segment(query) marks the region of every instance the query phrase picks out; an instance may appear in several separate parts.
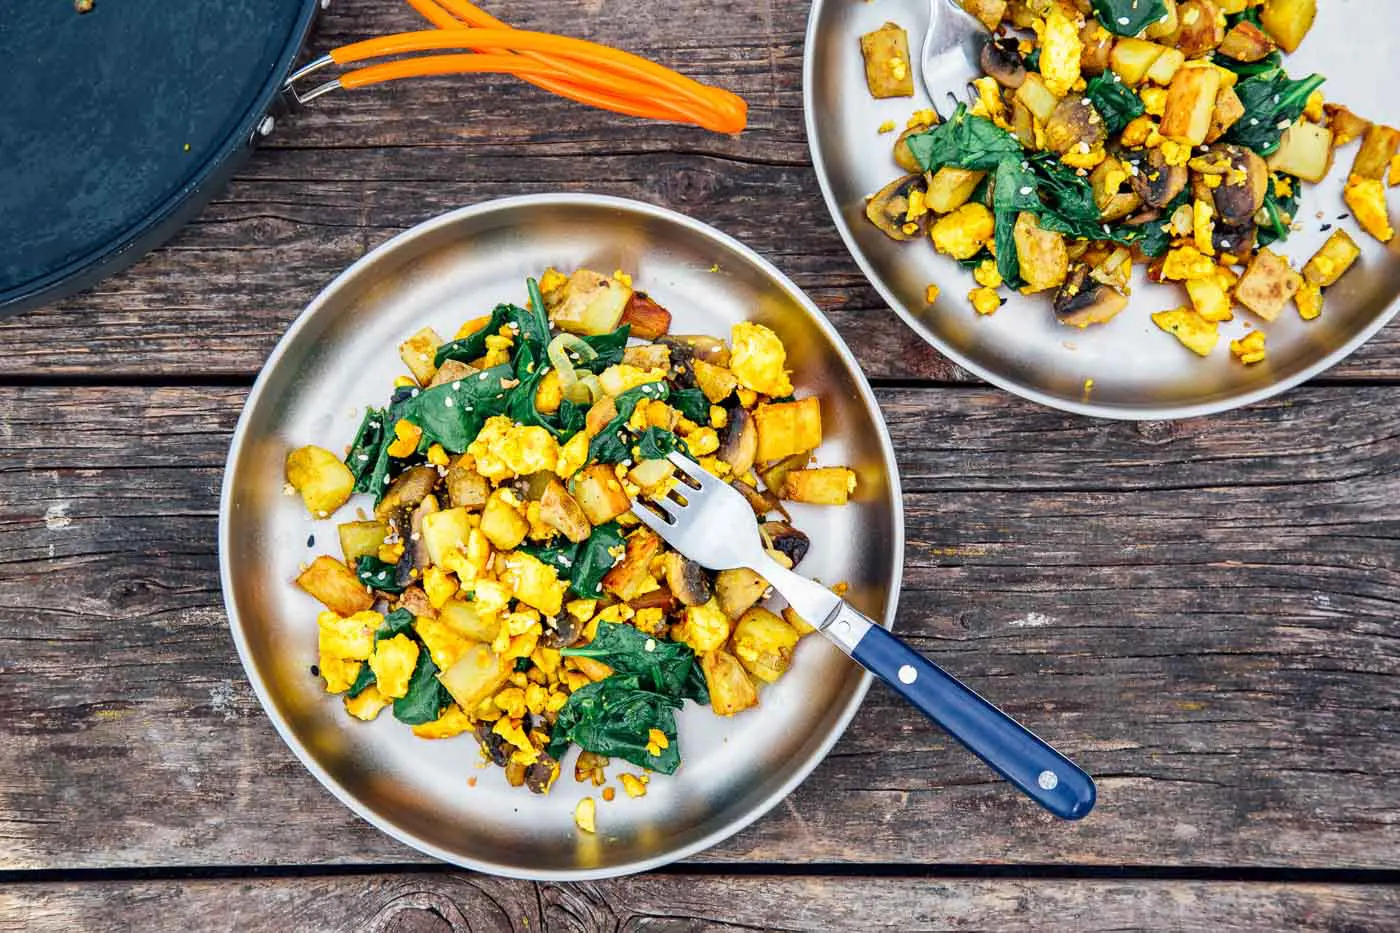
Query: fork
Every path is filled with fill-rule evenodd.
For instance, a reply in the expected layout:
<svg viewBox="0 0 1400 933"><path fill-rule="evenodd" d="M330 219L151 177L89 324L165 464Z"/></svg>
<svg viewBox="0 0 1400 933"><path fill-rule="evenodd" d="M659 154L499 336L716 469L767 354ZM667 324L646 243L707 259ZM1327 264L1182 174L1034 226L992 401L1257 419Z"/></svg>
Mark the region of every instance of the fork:
<svg viewBox="0 0 1400 933"><path fill-rule="evenodd" d="M958 92L974 77L980 73L979 62L982 49L988 39L988 32L981 22L964 10L956 0L929 0L929 23L921 52L921 79L930 98L936 105L943 95Z"/></svg>
<svg viewBox="0 0 1400 933"><path fill-rule="evenodd" d="M712 570L747 568L759 574L785 598L795 612L1037 803L1061 819L1076 820L1088 814L1095 804L1096 790L1091 777L1034 734L820 584L789 570L769 557L762 544L752 509L741 493L675 451L669 455L683 485L656 499L632 500L632 513L682 555Z"/></svg>

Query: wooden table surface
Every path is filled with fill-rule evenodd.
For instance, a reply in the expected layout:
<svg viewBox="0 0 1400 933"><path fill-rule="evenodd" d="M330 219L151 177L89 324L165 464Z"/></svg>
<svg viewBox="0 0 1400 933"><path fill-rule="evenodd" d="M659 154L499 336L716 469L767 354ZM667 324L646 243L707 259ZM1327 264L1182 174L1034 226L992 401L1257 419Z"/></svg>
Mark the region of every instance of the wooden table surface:
<svg viewBox="0 0 1400 933"><path fill-rule="evenodd" d="M1180 423L1106 424L1044 410L978 383L923 345L881 302L843 250L819 196L802 129L800 65L807 6L800 0L581 0L492 4L515 24L614 42L745 95L752 127L736 139L630 121L572 106L505 79L433 80L325 98L284 123L220 197L166 247L90 292L1 324L0 333L0 930L117 928L594 930L1019 928L1396 929L1400 917L1400 644L1392 620L1400 601L1400 332L1392 327L1325 379L1242 413ZM563 190L624 195L684 211L746 241L791 275L834 321L873 380L896 445L906 493L907 568L898 626L909 638L1078 760L1099 779L1100 807L1080 825L1058 824L1017 796L926 721L876 687L838 748L790 798L751 828L691 861L640 877L581 885L515 883L444 869L359 821L302 769L263 715L235 656L221 603L214 543L224 452L247 390L286 324L340 270L394 233L448 209L505 195ZM412 13L389 0L336 0L314 43L318 50L368 35L418 27Z"/></svg>

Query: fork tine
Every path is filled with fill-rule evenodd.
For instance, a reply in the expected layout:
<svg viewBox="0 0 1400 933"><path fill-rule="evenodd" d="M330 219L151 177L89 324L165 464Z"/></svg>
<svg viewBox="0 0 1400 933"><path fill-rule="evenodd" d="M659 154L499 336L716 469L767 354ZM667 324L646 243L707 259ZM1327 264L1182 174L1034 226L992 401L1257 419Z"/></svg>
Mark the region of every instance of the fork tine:
<svg viewBox="0 0 1400 933"><path fill-rule="evenodd" d="M670 534L676 529L674 525L665 521L649 508L638 500L634 500L631 511L641 522L665 540L670 540Z"/></svg>
<svg viewBox="0 0 1400 933"><path fill-rule="evenodd" d="M668 459L674 464L689 478L700 484L701 490L713 489L719 482L715 477L698 464L675 451L668 454Z"/></svg>

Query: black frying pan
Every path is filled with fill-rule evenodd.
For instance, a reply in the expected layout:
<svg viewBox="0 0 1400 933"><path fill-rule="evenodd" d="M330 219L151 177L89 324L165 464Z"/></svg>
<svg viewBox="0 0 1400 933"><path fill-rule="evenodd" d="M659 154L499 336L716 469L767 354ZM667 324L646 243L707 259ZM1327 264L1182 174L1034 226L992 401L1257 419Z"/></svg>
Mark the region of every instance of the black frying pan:
<svg viewBox="0 0 1400 933"><path fill-rule="evenodd" d="M281 88L318 12L318 0L99 0L91 12L80 15L69 0L9 0L0 16L0 60L8 64L0 93L0 318L77 291L132 263L164 241L220 191L283 102Z"/></svg>

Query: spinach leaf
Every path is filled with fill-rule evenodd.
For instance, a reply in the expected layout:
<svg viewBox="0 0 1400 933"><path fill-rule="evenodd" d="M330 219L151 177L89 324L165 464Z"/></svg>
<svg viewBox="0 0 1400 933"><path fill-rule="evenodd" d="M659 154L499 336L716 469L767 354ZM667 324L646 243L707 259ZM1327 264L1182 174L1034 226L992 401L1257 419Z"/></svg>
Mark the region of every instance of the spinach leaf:
<svg viewBox="0 0 1400 933"><path fill-rule="evenodd" d="M641 385L627 391L616 397L615 402L617 414L591 441L588 458L593 463L617 463L630 458L629 444L622 434L627 428L627 423L639 402L645 399L667 400L670 392L665 382L654 382Z"/></svg>
<svg viewBox="0 0 1400 933"><path fill-rule="evenodd" d="M705 680L692 649L683 643L651 637L630 625L600 622L595 637L588 645L562 649L561 655L588 657L606 664L618 673L637 676L642 688L707 704L709 699Z"/></svg>
<svg viewBox="0 0 1400 933"><path fill-rule="evenodd" d="M596 754L621 758L633 764L664 774L673 774L680 762L674 712L684 704L681 699L643 689L637 676L616 674L589 684L573 692L555 719L547 752L558 761L572 743ZM659 729L668 738L668 745L658 757L647 750L652 729Z"/></svg>
<svg viewBox="0 0 1400 933"><path fill-rule="evenodd" d="M708 399L700 389L696 388L672 390L668 399L668 403L678 410L684 417L702 426L709 424L709 414L710 404Z"/></svg>
<svg viewBox="0 0 1400 933"><path fill-rule="evenodd" d="M474 374L464 380L423 390L413 389L391 404L389 418L393 422L404 418L424 431L418 447L424 451L434 442L439 443L450 453L462 453L480 431L487 417L505 412L508 406L507 390L515 385L514 369L509 363Z"/></svg>
<svg viewBox="0 0 1400 933"><path fill-rule="evenodd" d="M1298 179L1284 175L1292 184L1292 193L1285 197L1280 197L1277 192L1276 179L1271 175L1264 204L1264 208L1269 218L1269 223L1258 227L1257 235L1258 245L1262 247L1287 240L1291 233L1291 224L1296 217L1300 204L1300 183Z"/></svg>
<svg viewBox="0 0 1400 933"><path fill-rule="evenodd" d="M405 587L397 582L395 565L380 560L373 555L366 554L360 556L356 562L356 575L362 584L379 591L396 595L401 592Z"/></svg>
<svg viewBox="0 0 1400 933"><path fill-rule="evenodd" d="M1140 224L1117 224L1112 229L1112 236L1107 238L1124 245L1134 245L1146 255L1155 258L1166 254L1170 249L1174 235L1170 230L1170 219L1177 209L1191 200L1191 192L1189 187L1165 207L1160 218Z"/></svg>
<svg viewBox="0 0 1400 933"><path fill-rule="evenodd" d="M376 632L375 637L376 641L392 638L400 634L405 634L417 640L416 633L413 628L415 618L409 610L400 608L386 615L381 626Z"/></svg>
<svg viewBox="0 0 1400 933"><path fill-rule="evenodd" d="M909 137L908 145L915 158L925 170L935 172L946 165L973 170L991 171L1008 158L1022 158L1022 146L1016 138L986 118L968 115L966 105L960 105L950 119L926 132Z"/></svg>
<svg viewBox="0 0 1400 933"><path fill-rule="evenodd" d="M541 304L538 313L509 304L500 304L493 309L486 323L479 329L466 337L443 344L435 352L434 362L437 367L450 359L468 363L486 354L486 338L497 334L503 325L514 324L517 331L517 345L523 342L532 342L542 347L549 342L548 321Z"/></svg>
<svg viewBox="0 0 1400 933"><path fill-rule="evenodd" d="M526 282L529 306L529 329L522 323L520 336L523 340L533 342L539 345L541 349L550 342L550 325L546 308L537 281L532 277L528 277Z"/></svg>
<svg viewBox="0 0 1400 933"><path fill-rule="evenodd" d="M585 426L585 409L568 400L562 401L558 410L551 414L541 412L536 405L536 394L539 386L551 368L544 362L542 353L534 344L526 343L519 348L514 362L516 378L520 385L510 390L506 412L517 424L541 426L548 430L561 442L566 441Z"/></svg>
<svg viewBox="0 0 1400 933"><path fill-rule="evenodd" d="M1167 17L1167 11L1164 0L1092 0L1092 6L1096 16L1102 25L1110 31L1121 36L1135 37L1150 25Z"/></svg>
<svg viewBox="0 0 1400 933"><path fill-rule="evenodd" d="M1119 76L1109 70L1089 81L1084 94L1094 106L1102 118L1110 136L1116 136L1131 122L1145 113L1145 105L1138 95L1125 85Z"/></svg>
<svg viewBox="0 0 1400 933"><path fill-rule="evenodd" d="M621 362L630 333L630 324L623 324L613 331L605 334L581 337L582 340L598 353L598 357L585 363L575 363L575 368L600 374L603 369Z"/></svg>
<svg viewBox="0 0 1400 933"><path fill-rule="evenodd" d="M1037 182L1027 167L1027 163L1017 159L1005 159L996 168L993 186L993 210L995 221L995 239L998 270L1004 280L1012 287L1021 281L1019 257L1014 238L1014 227L1021 211L1041 212L1043 206L1036 193Z"/></svg>
<svg viewBox="0 0 1400 933"><path fill-rule="evenodd" d="M344 461L355 479L354 492L363 493L382 488L382 480L375 484L376 475L382 470L387 470L388 461L386 440L389 432L386 410L368 406L362 421Z"/></svg>
<svg viewBox="0 0 1400 933"><path fill-rule="evenodd" d="M406 724L415 725L433 721L439 717L442 711L451 701L450 695L436 678L438 671L427 650L420 646L417 664L411 676L406 696L393 701L393 713L396 719Z"/></svg>
<svg viewBox="0 0 1400 933"><path fill-rule="evenodd" d="M637 445L639 459L664 459L670 452L679 451L684 455L690 457L690 452L684 441L673 433L664 429L654 426L648 428L642 435Z"/></svg>
<svg viewBox="0 0 1400 933"><path fill-rule="evenodd" d="M1245 109L1245 113L1224 136L1225 142L1246 146L1265 158L1278 150L1283 133L1303 114L1308 99L1326 80L1322 75L1315 75L1296 81L1292 80L1282 68L1274 68L1237 83L1235 90Z"/></svg>
<svg viewBox="0 0 1400 933"><path fill-rule="evenodd" d="M1024 57L1025 65L1028 71L1040 73L1041 69L1041 64L1042 48L1038 46L1028 55Z"/></svg>
<svg viewBox="0 0 1400 933"><path fill-rule="evenodd" d="M366 689L370 686L376 684L376 677L368 662L363 662L356 679L347 692L348 697L352 698L356 698Z"/></svg>
<svg viewBox="0 0 1400 933"><path fill-rule="evenodd" d="M620 547L625 547L625 539L621 527L614 521L594 528L588 540L575 544L564 541L552 546L524 544L516 548L555 568L559 578L569 580L571 591L579 597L595 599L602 596L601 580L618 561L613 552Z"/></svg>
<svg viewBox="0 0 1400 933"><path fill-rule="evenodd" d="M1094 198L1092 186L1085 178L1050 154L1039 153L1030 157L1031 169L1040 195L1044 202L1041 220L1042 227L1076 237L1096 240L1108 237L1100 218L1100 212Z"/></svg>

